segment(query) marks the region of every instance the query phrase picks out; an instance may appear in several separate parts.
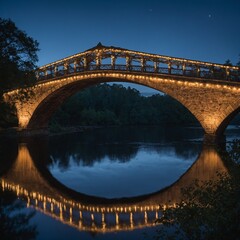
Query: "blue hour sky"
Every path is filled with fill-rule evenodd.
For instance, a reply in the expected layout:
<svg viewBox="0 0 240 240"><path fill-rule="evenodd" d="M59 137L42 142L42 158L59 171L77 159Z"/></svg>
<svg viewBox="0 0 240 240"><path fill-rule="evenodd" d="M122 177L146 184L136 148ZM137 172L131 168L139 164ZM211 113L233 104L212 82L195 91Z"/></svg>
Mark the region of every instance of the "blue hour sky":
<svg viewBox="0 0 240 240"><path fill-rule="evenodd" d="M110 45L135 50L165 55L212 62L223 63L229 58L234 65L239 61L240 47L240 0L101 0L61 0L57 1L53 0L0 0L0 17L12 19L21 30L23 30L30 36L37 40L40 44L39 60L38 65L40 66L64 57L93 48L99 41L104 45Z"/></svg>

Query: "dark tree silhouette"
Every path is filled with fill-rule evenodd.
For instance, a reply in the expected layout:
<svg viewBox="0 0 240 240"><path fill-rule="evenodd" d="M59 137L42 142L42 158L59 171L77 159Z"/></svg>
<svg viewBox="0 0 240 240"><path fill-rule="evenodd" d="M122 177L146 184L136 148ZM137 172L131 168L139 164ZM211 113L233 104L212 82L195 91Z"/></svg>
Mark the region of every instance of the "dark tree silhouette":
<svg viewBox="0 0 240 240"><path fill-rule="evenodd" d="M24 87L32 85L35 81L35 77L34 70L36 67L36 63L38 59L37 55L38 47L38 42L34 40L30 37L23 31L18 29L14 22L9 19L4 19L0 18L0 80L0 127L6 127L16 125L16 120L14 117L15 113L13 107L4 104L3 99L3 93L9 89L18 88L22 89L18 97L27 97L30 92L24 91Z"/></svg>
<svg viewBox="0 0 240 240"><path fill-rule="evenodd" d="M165 123L176 123L181 124L188 123L192 123L196 124L197 122L193 115L181 104L172 98L166 95L158 94L148 97L142 96L138 90L129 87L125 88L124 86L117 84L110 85L106 84L101 84L96 86L90 87L78 93L71 98L64 104L60 108L52 118L51 125L56 131L60 130L55 126L90 125L157 125Z"/></svg>
<svg viewBox="0 0 240 240"><path fill-rule="evenodd" d="M28 224L30 220L36 212L32 211L28 214L23 211L24 206L25 207L23 202L16 198L16 195L12 192L7 190L3 191L1 187L0 190L0 238L3 240L27 240L34 239L37 235L36 226Z"/></svg>
<svg viewBox="0 0 240 240"><path fill-rule="evenodd" d="M4 19L0 18L0 80L1 78L0 87L1 92L8 89L27 86L33 82L34 82L35 78L33 70L36 68L36 63L38 59L37 55L38 47L38 42L34 40L30 37L23 31L19 30L16 26L14 22L9 19Z"/></svg>

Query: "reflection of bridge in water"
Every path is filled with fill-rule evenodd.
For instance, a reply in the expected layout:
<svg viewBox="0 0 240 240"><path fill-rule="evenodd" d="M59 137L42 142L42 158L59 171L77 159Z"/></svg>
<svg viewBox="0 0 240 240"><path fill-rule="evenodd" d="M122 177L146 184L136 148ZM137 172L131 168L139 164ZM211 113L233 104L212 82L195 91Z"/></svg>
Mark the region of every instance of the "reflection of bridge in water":
<svg viewBox="0 0 240 240"><path fill-rule="evenodd" d="M155 220L160 216L160 204L166 208L173 205L181 199L181 188L186 186L191 183L194 179L204 180L208 180L216 178L216 171L227 171L219 155L213 147L209 146L204 146L202 151L197 160L185 174L176 182L170 186L160 191L146 195L128 198L116 199L107 199L98 197L88 196L74 191L64 186L55 179L53 177L45 167L39 165L32 157L30 153L31 149L25 144L19 144L18 155L13 165L1 178L1 183L3 190L8 189L13 191L27 202L27 206L31 206L47 215L73 227L80 229L78 230L97 232L105 232L131 230L154 225Z"/></svg>

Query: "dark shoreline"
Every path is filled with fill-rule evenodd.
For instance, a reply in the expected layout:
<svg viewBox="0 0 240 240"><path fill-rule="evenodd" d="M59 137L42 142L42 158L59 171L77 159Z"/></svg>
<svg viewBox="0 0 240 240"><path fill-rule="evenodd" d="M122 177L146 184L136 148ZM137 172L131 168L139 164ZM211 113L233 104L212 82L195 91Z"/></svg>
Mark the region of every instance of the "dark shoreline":
<svg viewBox="0 0 240 240"><path fill-rule="evenodd" d="M51 127L42 129L20 129L16 127L5 129L0 129L0 138L15 138L43 136L50 136L48 137L54 136L58 136L66 134L70 134L83 132L89 130L97 129L106 127L109 128L118 127L122 127L124 126L114 125L97 125L89 126L85 125L87 126L76 126L62 127L62 126L57 129L52 129ZM196 124L197 125L191 124L187 125L187 124L180 125L185 127L192 128L201 128L201 126ZM159 125L143 125L146 126L153 126L151 127L157 126L161 126ZM164 127L170 124L163 124L162 127ZM133 127L137 127L137 124L136 126Z"/></svg>
<svg viewBox="0 0 240 240"><path fill-rule="evenodd" d="M51 131L51 128L41 129L28 130L24 130L17 128L0 129L0 138L12 138L25 137L44 136L57 136L67 134L77 133L85 131L91 129L95 129L103 127L101 126L74 126L70 127L62 127L57 131Z"/></svg>

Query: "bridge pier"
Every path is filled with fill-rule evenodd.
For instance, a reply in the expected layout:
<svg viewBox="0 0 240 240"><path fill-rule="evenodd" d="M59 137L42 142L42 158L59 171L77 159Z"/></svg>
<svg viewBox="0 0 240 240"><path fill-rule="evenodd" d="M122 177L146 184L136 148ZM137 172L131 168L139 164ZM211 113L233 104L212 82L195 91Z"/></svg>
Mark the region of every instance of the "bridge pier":
<svg viewBox="0 0 240 240"><path fill-rule="evenodd" d="M223 134L220 135L216 134L212 134L206 133L204 134L203 143L206 145L224 145L226 142L226 136Z"/></svg>

